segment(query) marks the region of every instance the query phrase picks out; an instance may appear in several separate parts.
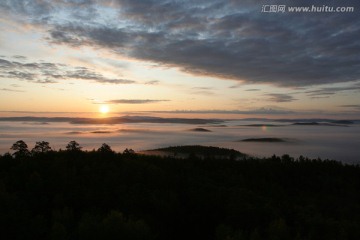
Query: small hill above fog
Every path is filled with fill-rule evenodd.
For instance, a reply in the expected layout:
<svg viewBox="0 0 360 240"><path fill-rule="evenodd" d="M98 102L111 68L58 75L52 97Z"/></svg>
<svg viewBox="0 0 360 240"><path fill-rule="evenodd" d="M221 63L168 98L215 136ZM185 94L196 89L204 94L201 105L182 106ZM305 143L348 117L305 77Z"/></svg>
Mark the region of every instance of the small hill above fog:
<svg viewBox="0 0 360 240"><path fill-rule="evenodd" d="M191 156L195 156L201 158L224 159L244 159L247 155L233 149L229 149L209 146L191 145L186 146L172 146L164 148L160 148L156 149L143 151L141 154L152 155L167 156L171 156L179 158L187 158Z"/></svg>

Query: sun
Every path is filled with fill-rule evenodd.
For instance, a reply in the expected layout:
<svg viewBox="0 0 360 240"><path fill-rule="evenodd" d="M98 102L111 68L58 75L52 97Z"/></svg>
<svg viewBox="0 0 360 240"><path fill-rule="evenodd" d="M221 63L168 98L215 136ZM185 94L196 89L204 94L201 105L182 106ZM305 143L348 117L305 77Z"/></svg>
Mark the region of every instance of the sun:
<svg viewBox="0 0 360 240"><path fill-rule="evenodd" d="M100 113L105 114L109 112L109 107L106 105L101 105L99 109Z"/></svg>

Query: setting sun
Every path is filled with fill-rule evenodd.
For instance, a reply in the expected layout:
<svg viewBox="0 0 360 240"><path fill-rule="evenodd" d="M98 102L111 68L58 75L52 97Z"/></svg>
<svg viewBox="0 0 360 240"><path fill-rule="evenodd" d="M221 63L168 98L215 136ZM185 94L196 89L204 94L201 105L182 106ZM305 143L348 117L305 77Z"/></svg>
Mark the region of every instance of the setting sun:
<svg viewBox="0 0 360 240"><path fill-rule="evenodd" d="M109 112L109 107L106 105L102 105L101 107L100 105L99 111L103 114L105 114Z"/></svg>

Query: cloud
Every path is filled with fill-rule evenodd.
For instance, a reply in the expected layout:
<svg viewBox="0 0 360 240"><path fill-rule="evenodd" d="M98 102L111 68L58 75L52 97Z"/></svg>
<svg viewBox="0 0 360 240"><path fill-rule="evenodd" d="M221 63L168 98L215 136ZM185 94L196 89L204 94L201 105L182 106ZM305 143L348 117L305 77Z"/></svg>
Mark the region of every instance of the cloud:
<svg viewBox="0 0 360 240"><path fill-rule="evenodd" d="M11 78L13 78L23 80L33 81L35 79L36 75L37 74L27 72L17 71L7 71L6 73L5 71L3 75L0 75L0 77Z"/></svg>
<svg viewBox="0 0 360 240"><path fill-rule="evenodd" d="M247 110L186 110L166 111L152 111L150 112L161 113L177 113L181 114L185 113L190 114L235 114L254 115L264 115L262 114L269 115L280 115L284 114L284 115L288 114L292 114L295 112L290 110L277 107L262 107L262 108Z"/></svg>
<svg viewBox="0 0 360 240"><path fill-rule="evenodd" d="M210 90L214 90L213 89L212 87L194 87L191 89L195 90L190 93L192 94L197 95L212 96L216 94Z"/></svg>
<svg viewBox="0 0 360 240"><path fill-rule="evenodd" d="M214 92L203 90L205 91L195 91L190 94L196 95L200 95L211 96L215 95L215 93L212 93Z"/></svg>
<svg viewBox="0 0 360 240"><path fill-rule="evenodd" d="M114 100L110 100L105 102L108 104L141 104L154 103L170 101L171 100L163 100L145 99L118 99Z"/></svg>
<svg viewBox="0 0 360 240"><path fill-rule="evenodd" d="M194 87L191 89L202 90L206 90L204 91L208 90L212 90L214 88L208 87Z"/></svg>
<svg viewBox="0 0 360 240"><path fill-rule="evenodd" d="M54 83L56 83L58 82L53 80L47 79L43 80L39 80L33 82L37 83L48 84Z"/></svg>
<svg viewBox="0 0 360 240"><path fill-rule="evenodd" d="M156 80L153 80L145 82L146 85L156 85L160 84L160 81Z"/></svg>
<svg viewBox="0 0 360 240"><path fill-rule="evenodd" d="M329 96L312 96L311 99L323 99L330 98L330 94Z"/></svg>
<svg viewBox="0 0 360 240"><path fill-rule="evenodd" d="M355 12L349 13L318 14L314 13L261 13L263 1L224 1L214 0L193 2L189 0L177 1L159 0L155 1L131 0L123 0L41 1L27 1L13 0L0 3L3 12L10 12L17 21L28 21L27 24L38 24L48 31L47 40L54 44L64 44L77 47L86 45L110 50L119 54L138 59L155 62L161 65L178 67L184 71L194 74L237 80L241 82L260 84L269 83L279 86L306 86L354 81L360 78L360 44L353 39L360 39L360 19L358 15L359 0L337 1L318 0L315 5L348 6L355 6ZM308 0L286 1L286 6L312 6L315 2ZM58 16L67 16L65 20ZM278 0L270 2L279 4Z"/></svg>
<svg viewBox="0 0 360 240"><path fill-rule="evenodd" d="M5 121L5 122L9 121L16 122L31 122L42 123L47 122L45 123L52 122L67 122L73 124L112 124L135 123L169 123L192 124L197 124L220 123L224 121L217 119L208 119L186 118L165 118L145 116L122 116L124 117L100 118L84 118L62 117L0 117L0 122ZM74 134L84 133L82 132L72 132ZM67 134L72 134L70 132Z"/></svg>
<svg viewBox="0 0 360 240"><path fill-rule="evenodd" d="M248 90L244 90L247 91L260 91L260 89L246 89Z"/></svg>
<svg viewBox="0 0 360 240"><path fill-rule="evenodd" d="M0 58L0 78L7 78L30 81L36 83L48 84L49 83L55 83L61 80L71 79L86 80L106 84L131 84L136 83L135 81L126 79L118 78L108 78L88 68L84 67L76 67L64 64L60 64L47 62L26 62L24 57L19 56L15 58L19 61L6 60L5 58Z"/></svg>
<svg viewBox="0 0 360 240"><path fill-rule="evenodd" d="M16 59L26 60L27 58L24 56L18 55L13 55L15 56L11 56Z"/></svg>
<svg viewBox="0 0 360 240"><path fill-rule="evenodd" d="M122 79L111 79L107 78L102 75L83 67L73 70L67 71L65 75L61 76L63 77L71 79L93 80L100 83L120 84L131 84L136 82L132 80Z"/></svg>
<svg viewBox="0 0 360 240"><path fill-rule="evenodd" d="M290 95L286 94L270 93L272 94L266 94L266 96L269 96L268 100L274 102L291 102L297 100L297 99Z"/></svg>
<svg viewBox="0 0 360 240"><path fill-rule="evenodd" d="M360 104L352 104L350 105L340 105L339 107L345 108L353 110L360 111Z"/></svg>
<svg viewBox="0 0 360 240"><path fill-rule="evenodd" d="M15 92L24 92L26 91L18 90L11 89L5 88L1 88L0 91L4 91Z"/></svg>
<svg viewBox="0 0 360 240"><path fill-rule="evenodd" d="M304 92L312 98L327 97L333 95L334 95L339 92L350 91L360 91L360 82L356 82L349 85L350 86L332 87L327 87Z"/></svg>
<svg viewBox="0 0 360 240"><path fill-rule="evenodd" d="M233 89L241 88L243 86L239 84L235 84L237 85L233 85L228 88Z"/></svg>

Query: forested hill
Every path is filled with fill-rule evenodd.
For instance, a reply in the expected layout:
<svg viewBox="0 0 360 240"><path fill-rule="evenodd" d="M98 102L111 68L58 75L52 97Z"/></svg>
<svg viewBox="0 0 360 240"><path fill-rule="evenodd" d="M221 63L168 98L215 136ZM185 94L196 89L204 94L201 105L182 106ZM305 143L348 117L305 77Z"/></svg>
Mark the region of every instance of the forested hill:
<svg viewBox="0 0 360 240"><path fill-rule="evenodd" d="M193 145L187 145L183 146L174 146L163 148L161 148L150 150L140 152L147 155L150 155L171 156L181 158L192 158L194 157L208 159L232 159L234 160L239 159L243 159L249 156L245 154L240 152L233 149L229 149L209 146Z"/></svg>
<svg viewBox="0 0 360 240"><path fill-rule="evenodd" d="M293 159L287 155L265 159L244 158L240 160L190 156L184 159L180 158L137 155L129 149L121 153L114 153L110 147L104 146L96 151L85 152L78 148L69 148L65 151L35 151L31 154L4 155L0 157L0 239L126 239L157 239L163 240L203 239L209 240L264 239L360 239L360 166L346 165L333 161L310 160L305 158Z"/></svg>

